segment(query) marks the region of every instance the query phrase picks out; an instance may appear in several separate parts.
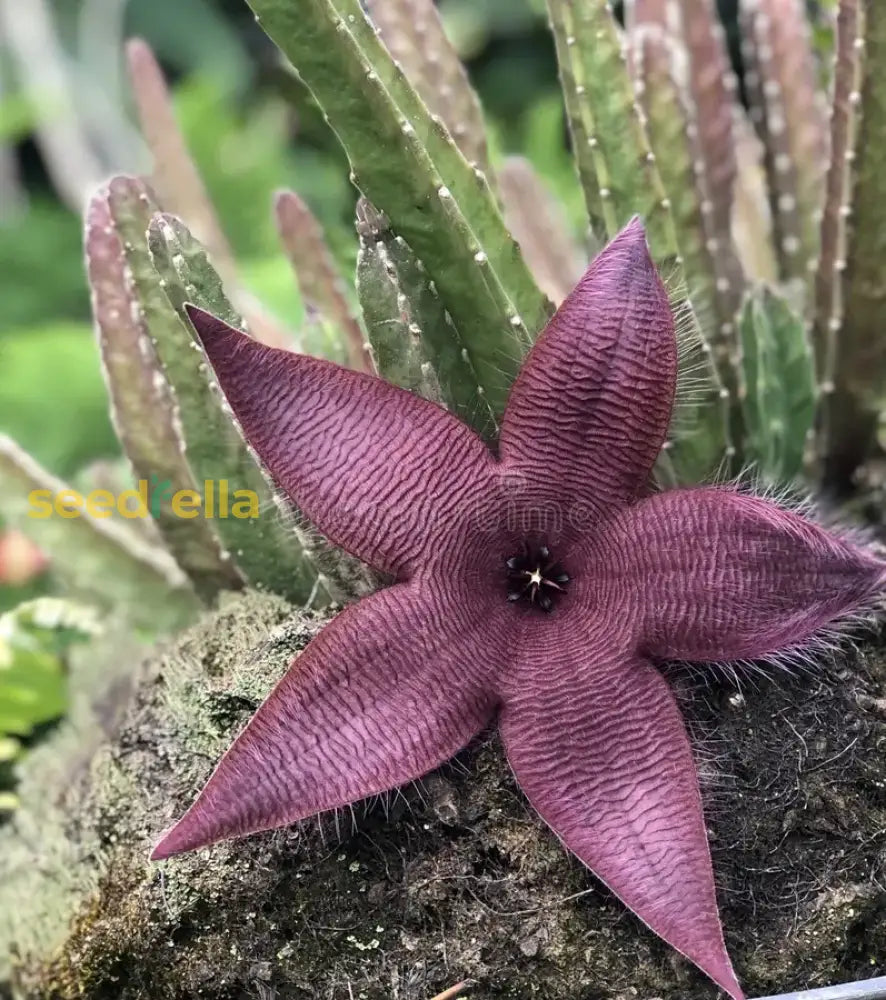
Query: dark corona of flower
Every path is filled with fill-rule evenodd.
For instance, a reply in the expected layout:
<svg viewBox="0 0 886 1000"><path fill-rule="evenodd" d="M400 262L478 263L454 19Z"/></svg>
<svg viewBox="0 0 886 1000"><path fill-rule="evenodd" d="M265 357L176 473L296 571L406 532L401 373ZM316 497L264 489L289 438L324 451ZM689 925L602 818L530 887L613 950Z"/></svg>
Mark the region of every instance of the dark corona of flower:
<svg viewBox="0 0 886 1000"><path fill-rule="evenodd" d="M555 600L565 593L566 587L570 580L569 576L555 559L546 545L534 546L525 541L521 554L512 556L506 560L507 578L507 598L509 602L524 600L546 612L552 610Z"/></svg>

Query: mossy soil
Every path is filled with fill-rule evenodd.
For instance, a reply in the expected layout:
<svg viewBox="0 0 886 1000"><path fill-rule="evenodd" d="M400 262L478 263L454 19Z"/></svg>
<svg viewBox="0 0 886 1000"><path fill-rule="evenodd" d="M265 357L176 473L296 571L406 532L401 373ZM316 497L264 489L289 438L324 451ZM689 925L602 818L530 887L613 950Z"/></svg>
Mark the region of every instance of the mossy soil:
<svg viewBox="0 0 886 1000"><path fill-rule="evenodd" d="M14 997L110 1000L246 1000L426 1000L458 980L471 979L477 1000L650 1000L713 1000L717 989L657 939L566 852L528 807L508 770L496 737L489 735L416 787L331 818L221 846L158 865L145 861L152 841L189 803L224 748L322 620L298 615L276 598L238 597L145 664L133 694L124 684L32 758L22 779L23 813L0 833L0 948L10 951L5 990ZM872 976L886 954L886 644L882 635L823 657L816 668L778 676L746 674L739 685L710 671L671 674L697 745L723 920L736 969L750 997ZM103 655L115 663L121 652L112 642Z"/></svg>

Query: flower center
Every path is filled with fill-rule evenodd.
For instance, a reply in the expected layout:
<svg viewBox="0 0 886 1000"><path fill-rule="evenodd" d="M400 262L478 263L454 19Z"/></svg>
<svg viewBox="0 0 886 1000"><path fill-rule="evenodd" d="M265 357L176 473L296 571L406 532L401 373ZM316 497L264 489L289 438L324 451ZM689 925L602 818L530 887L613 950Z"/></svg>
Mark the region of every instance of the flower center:
<svg viewBox="0 0 886 1000"><path fill-rule="evenodd" d="M550 611L557 596L565 592L565 586L569 581L569 577L551 555L550 550L544 545L534 548L524 543L523 553L506 559L507 579L507 600L512 602L523 600L538 607L544 611Z"/></svg>

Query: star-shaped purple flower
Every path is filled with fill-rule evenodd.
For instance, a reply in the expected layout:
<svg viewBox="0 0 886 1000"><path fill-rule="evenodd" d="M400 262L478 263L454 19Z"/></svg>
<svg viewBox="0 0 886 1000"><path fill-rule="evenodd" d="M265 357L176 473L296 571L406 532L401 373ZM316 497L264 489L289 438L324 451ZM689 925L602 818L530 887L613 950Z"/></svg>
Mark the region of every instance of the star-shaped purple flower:
<svg viewBox="0 0 886 1000"><path fill-rule="evenodd" d="M759 657L800 644L824 625L854 610L886 585L886 563L791 512L723 486L651 493L647 484L671 417L678 354L668 299L648 254L642 225L634 221L601 253L536 342L512 390L495 452L449 412L377 378L261 345L197 308L189 314L246 437L278 484L328 537L396 581L340 613L303 651L222 760L196 801L153 850L154 859L302 819L408 783L446 761L496 718L511 766L528 799L560 839L652 929L735 998L743 997L723 942L693 754L674 697L653 663L663 660L716 661Z"/></svg>

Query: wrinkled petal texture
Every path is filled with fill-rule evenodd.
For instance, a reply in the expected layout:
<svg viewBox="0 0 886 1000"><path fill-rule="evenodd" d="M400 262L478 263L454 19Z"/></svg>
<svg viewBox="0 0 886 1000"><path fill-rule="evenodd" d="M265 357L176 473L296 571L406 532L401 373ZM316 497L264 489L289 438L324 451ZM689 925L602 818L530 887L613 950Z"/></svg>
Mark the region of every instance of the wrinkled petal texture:
<svg viewBox="0 0 886 1000"><path fill-rule="evenodd" d="M202 310L190 306L187 311L245 437L275 481L320 530L340 546L380 570L405 578L430 559L434 548L446 545L467 517L486 504L488 491L493 488L494 457L478 436L443 409L382 380L325 361L262 345Z"/></svg>
<svg viewBox="0 0 886 1000"><path fill-rule="evenodd" d="M724 946L694 761L680 713L665 681L651 665L614 642L609 622L597 622L582 630L575 621L569 635L559 628L524 648L506 690L500 726L507 755L518 782L537 811L563 842L658 935L689 958L734 998L742 996Z"/></svg>
<svg viewBox="0 0 886 1000"><path fill-rule="evenodd" d="M491 675L506 644L504 616L487 602L446 608L442 596L410 584L398 584L366 598L339 614L301 653L221 761L192 807L155 847L152 858L159 859L226 839L285 825L409 783L449 759L490 722L498 704Z"/></svg>
<svg viewBox="0 0 886 1000"><path fill-rule="evenodd" d="M667 432L676 385L677 353L673 321L667 295L650 258L642 225L635 220L596 257L581 281L554 316L531 351L512 389L501 430L499 451L505 473L526 479L525 503L553 507L576 532L596 524L604 514L633 500L644 488Z"/></svg>
<svg viewBox="0 0 886 1000"><path fill-rule="evenodd" d="M612 530L610 574L632 585L639 621L641 649L656 658L710 661L760 657L800 645L828 624L857 610L886 585L886 563L813 523L770 502L725 488L674 490L649 498L623 514Z"/></svg>

